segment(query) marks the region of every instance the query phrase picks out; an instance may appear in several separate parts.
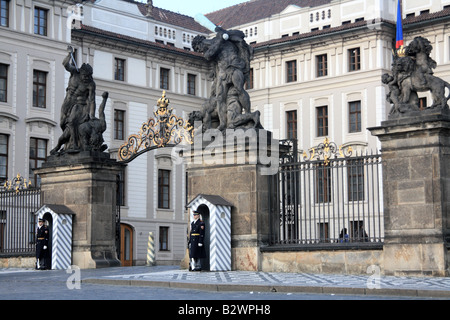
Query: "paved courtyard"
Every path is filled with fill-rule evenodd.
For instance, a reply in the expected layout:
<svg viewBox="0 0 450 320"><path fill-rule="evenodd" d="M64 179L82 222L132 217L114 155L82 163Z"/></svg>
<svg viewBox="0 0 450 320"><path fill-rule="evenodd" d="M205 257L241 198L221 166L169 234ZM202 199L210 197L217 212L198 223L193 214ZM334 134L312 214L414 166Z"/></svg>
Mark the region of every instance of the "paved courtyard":
<svg viewBox="0 0 450 320"><path fill-rule="evenodd" d="M191 272L172 266L162 266L148 267L142 266L99 269L38 271L30 269L0 269L0 300L161 300L190 300L194 297L195 301L216 300L330 300L414 299L450 299L450 278L389 277L369 275L334 275L235 271L221 272Z"/></svg>
<svg viewBox="0 0 450 320"><path fill-rule="evenodd" d="M374 294L382 294L422 296L430 295L435 296L450 296L450 278L393 277L373 275L336 275L292 273L251 272L245 271L213 272L191 272L177 268L166 267L167 269L154 272L145 267L136 267L128 272L118 274L87 278L83 281L93 283L165 286L171 287L203 289L215 291L238 290L258 290L270 292L296 292ZM145 272L139 272L143 268Z"/></svg>

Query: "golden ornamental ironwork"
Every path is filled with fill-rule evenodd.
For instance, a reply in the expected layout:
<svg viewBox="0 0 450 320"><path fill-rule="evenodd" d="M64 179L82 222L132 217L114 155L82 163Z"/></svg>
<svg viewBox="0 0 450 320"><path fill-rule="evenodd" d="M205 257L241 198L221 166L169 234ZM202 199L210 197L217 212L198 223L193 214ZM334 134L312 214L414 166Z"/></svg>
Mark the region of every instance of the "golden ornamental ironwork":
<svg viewBox="0 0 450 320"><path fill-rule="evenodd" d="M157 102L158 109L154 113L155 118L151 118L143 124L138 134L133 134L129 136L127 142L120 147L118 153L118 158L120 162L129 162L141 154L156 148L169 147L179 144L184 141L190 144L193 144L193 127L188 121L173 114L173 108L167 108L170 102L164 90L162 96Z"/></svg>
<svg viewBox="0 0 450 320"><path fill-rule="evenodd" d="M11 191L15 190L16 194L17 193L22 190L27 189L31 187L31 181L28 180L23 177L18 173L16 177L14 179L6 181L3 185L4 190L7 191Z"/></svg>
<svg viewBox="0 0 450 320"><path fill-rule="evenodd" d="M406 55L406 49L402 44L395 52L393 49L394 56L397 55L399 57L406 57L407 53Z"/></svg>
<svg viewBox="0 0 450 320"><path fill-rule="evenodd" d="M330 162L330 159L335 158L344 158L348 157L352 155L353 149L351 146L342 146L344 145L337 146L336 143L329 141L328 137L326 137L323 143L321 143L316 147L309 149L309 154L305 151L303 154L303 161L322 161L323 166L327 166Z"/></svg>

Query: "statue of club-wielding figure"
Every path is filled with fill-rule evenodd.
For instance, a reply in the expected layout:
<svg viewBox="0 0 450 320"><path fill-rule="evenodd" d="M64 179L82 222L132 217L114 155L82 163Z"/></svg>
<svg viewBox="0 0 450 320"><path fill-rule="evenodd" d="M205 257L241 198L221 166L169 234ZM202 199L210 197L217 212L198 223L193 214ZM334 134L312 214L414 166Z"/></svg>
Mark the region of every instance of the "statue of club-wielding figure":
<svg viewBox="0 0 450 320"><path fill-rule="evenodd" d="M104 110L108 96L107 91L103 95L103 100L99 110L99 118L95 117L96 106L95 97L96 86L93 77L93 68L88 64L84 64L78 68L73 57L73 49L69 45L67 57L63 60L63 64L66 70L71 74L66 91L66 96L61 108L60 126L63 131L57 145L50 153L53 155L65 152L73 153L87 150L102 151L106 150L107 146L103 144L102 134L106 129L106 124L104 114ZM63 150L59 150L64 146Z"/></svg>
<svg viewBox="0 0 450 320"><path fill-rule="evenodd" d="M210 119L207 113L217 113L219 120L219 125L218 129L222 131L228 128L245 127L246 124L250 123L256 128L262 128L259 119L259 112L251 113L251 107L249 95L244 88L244 86L249 77L250 69L250 61L253 56L253 48L246 43L244 39L245 35L241 30L226 30L220 27L215 27L216 35L213 39L207 39L203 36L198 36L194 38L192 44L194 51L203 53L205 58L213 63L213 82L211 96L205 108L201 111L199 116L200 120ZM233 96L239 105L244 115L229 113L229 102L230 96ZM210 123L204 124L209 127Z"/></svg>

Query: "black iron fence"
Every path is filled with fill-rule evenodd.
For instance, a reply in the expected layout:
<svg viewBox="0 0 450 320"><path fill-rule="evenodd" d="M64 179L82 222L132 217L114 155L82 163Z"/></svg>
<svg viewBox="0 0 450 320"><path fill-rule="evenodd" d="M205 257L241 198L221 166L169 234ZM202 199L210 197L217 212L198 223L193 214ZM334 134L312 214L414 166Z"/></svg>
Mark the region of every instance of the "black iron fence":
<svg viewBox="0 0 450 320"><path fill-rule="evenodd" d="M271 182L272 194L277 196L272 197L270 226L271 230L270 241L272 245L307 247L334 248L354 246L382 246L384 235L381 158L380 154L352 155L352 149L339 147L327 141L309 152L309 156L305 153L302 160L295 158L296 162L282 161L277 175L273 176Z"/></svg>
<svg viewBox="0 0 450 320"><path fill-rule="evenodd" d="M35 214L41 207L40 198L41 192L41 188L31 188L24 183L25 179L19 176L14 179L8 184L0 188L0 257L7 257L21 255L35 255L35 249L37 221ZM116 244L118 255L120 254L120 207L122 204L123 181L118 178L117 205L115 208L116 236Z"/></svg>
<svg viewBox="0 0 450 320"><path fill-rule="evenodd" d="M35 213L40 207L40 188L34 189L14 190L8 191L9 190L0 191L0 256L27 255L35 254L35 236L37 224Z"/></svg>

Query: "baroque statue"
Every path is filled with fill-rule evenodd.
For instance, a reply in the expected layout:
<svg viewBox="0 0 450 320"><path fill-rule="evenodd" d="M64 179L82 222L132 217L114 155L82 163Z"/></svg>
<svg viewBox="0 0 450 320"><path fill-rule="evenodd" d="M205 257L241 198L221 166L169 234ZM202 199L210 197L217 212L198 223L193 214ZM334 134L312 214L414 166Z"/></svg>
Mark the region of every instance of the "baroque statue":
<svg viewBox="0 0 450 320"><path fill-rule="evenodd" d="M432 109L449 109L447 102L450 98L450 94L446 97L445 90L446 88L450 90L450 84L434 75L433 69L437 68L437 64L430 56L432 49L431 43L428 39L418 36L408 46L394 53L394 57L392 65L392 74L387 73L382 75L382 82L388 86L390 91L387 95L387 101L393 105L388 116L399 116L403 114L420 110L418 92L431 92L433 103L429 108Z"/></svg>
<svg viewBox="0 0 450 320"><path fill-rule="evenodd" d="M106 123L104 111L108 97L108 91L102 94L103 99L99 107L99 118L95 117L96 106L95 97L96 86L93 77L93 70L90 65L83 63L79 69L73 57L73 48L69 45L67 55L63 62L64 67L71 74L69 80L64 101L61 108L60 126L63 132L59 138L56 147L50 151L50 155L59 155L65 153L77 153L81 151L98 151L102 152L107 149L107 145L104 144L103 133L106 129Z"/></svg>
<svg viewBox="0 0 450 320"><path fill-rule="evenodd" d="M250 68L250 62L253 57L253 48L246 43L244 39L245 35L241 30L226 30L218 26L215 28L216 36L211 39L207 39L203 36L197 36L193 39L192 46L194 51L203 53L205 58L212 63L211 79L212 78L211 94L209 98L202 106L201 111L195 111L189 115L189 121L193 125L195 120L203 122L203 131L212 128L213 122L219 122L217 129L223 131L227 129L248 128L257 128L262 129L260 122L260 111L251 112L251 108L250 97L244 87L245 83L249 80Z"/></svg>

